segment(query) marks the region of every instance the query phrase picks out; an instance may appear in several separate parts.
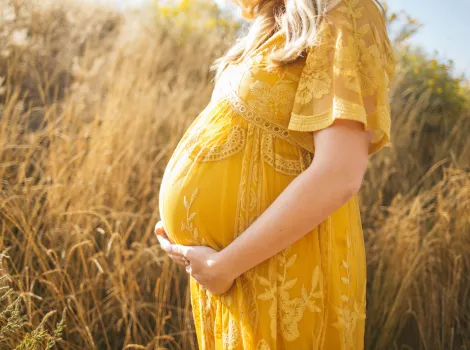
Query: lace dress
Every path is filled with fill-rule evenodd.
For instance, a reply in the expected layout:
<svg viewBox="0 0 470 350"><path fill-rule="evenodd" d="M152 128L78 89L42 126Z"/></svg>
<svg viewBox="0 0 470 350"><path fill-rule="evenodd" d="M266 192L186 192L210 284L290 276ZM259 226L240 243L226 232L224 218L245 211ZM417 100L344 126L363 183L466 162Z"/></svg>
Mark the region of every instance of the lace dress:
<svg viewBox="0 0 470 350"><path fill-rule="evenodd" d="M390 81L394 74L395 60L382 13L372 0L339 0L325 15L319 28L319 43L308 49L302 58L276 71L266 70L267 52L275 45L282 45L285 36L279 32L271 37L242 63L228 66L215 85L211 100L186 131L176 148L165 171L160 190L160 214L167 232L172 240L182 245L206 245L218 250L228 245L250 225L275 199L292 180L307 168L314 158L313 131L330 126L337 117L361 121L367 130L373 131L373 138L369 146L369 155L377 152L390 141L390 109L388 91ZM240 276L228 293L219 296L211 295L190 276L192 310L200 349L252 349L256 350L305 349L363 349L366 300L366 267L364 241L357 195L350 200L302 238L281 252Z"/></svg>

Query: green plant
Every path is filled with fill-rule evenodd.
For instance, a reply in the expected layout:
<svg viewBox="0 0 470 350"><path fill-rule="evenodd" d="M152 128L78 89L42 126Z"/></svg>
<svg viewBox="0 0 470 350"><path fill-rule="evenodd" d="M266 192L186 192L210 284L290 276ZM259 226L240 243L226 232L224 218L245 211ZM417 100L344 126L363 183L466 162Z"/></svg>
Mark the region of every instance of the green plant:
<svg viewBox="0 0 470 350"><path fill-rule="evenodd" d="M9 301L14 293L13 289L5 285L0 286L0 303L6 305L0 313L0 345L17 350L51 350L61 338L62 333L65 327L66 308L63 310L61 319L57 323L55 328L51 334L45 329L45 325L48 320L57 311L50 311L45 315L37 327L28 332L27 329L31 327L27 316L21 314L23 309L22 306L23 296L19 295L13 301ZM7 278L7 274L0 277L0 284L3 284ZM19 339L21 339L16 346L12 345Z"/></svg>

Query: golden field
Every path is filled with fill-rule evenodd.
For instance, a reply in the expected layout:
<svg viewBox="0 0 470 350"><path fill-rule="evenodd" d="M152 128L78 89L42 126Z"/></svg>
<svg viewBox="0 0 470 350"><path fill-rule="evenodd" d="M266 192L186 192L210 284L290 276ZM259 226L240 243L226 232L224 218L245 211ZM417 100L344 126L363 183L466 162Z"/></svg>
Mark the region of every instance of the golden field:
<svg viewBox="0 0 470 350"><path fill-rule="evenodd" d="M197 349L187 290L187 274L162 253L152 231L158 219L158 193L160 180L172 151L189 124L208 103L213 85L209 64L233 43L234 27L217 13L207 5L208 20L198 14L198 25L187 26L188 1L179 9L150 7L143 13L125 13L81 1L41 2L0 0L0 292L0 349ZM470 349L470 117L468 81L450 76L450 65L426 57L405 44L407 34L396 41L399 64L392 90L392 145L372 157L360 196L368 262L367 349Z"/></svg>

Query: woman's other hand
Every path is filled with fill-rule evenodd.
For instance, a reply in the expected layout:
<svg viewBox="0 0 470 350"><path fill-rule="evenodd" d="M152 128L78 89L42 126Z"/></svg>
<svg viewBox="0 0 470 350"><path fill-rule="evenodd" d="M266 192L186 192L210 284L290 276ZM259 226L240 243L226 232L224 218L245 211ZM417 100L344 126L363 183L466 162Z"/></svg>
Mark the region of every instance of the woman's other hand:
<svg viewBox="0 0 470 350"><path fill-rule="evenodd" d="M172 243L169 238L164 228L163 223L162 221L159 221L155 226L154 232L163 250L166 252L165 246L166 247L168 247L172 245ZM185 266L185 263L183 259L178 255L168 253L169 257L178 264L184 266Z"/></svg>

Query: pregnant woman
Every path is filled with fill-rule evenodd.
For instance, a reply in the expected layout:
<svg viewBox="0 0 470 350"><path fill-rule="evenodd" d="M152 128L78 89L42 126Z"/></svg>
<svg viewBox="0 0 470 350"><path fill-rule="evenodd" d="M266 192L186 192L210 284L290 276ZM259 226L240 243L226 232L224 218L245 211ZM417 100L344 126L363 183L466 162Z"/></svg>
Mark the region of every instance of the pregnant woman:
<svg viewBox="0 0 470 350"><path fill-rule="evenodd" d="M165 171L160 190L159 207L161 220L154 228L162 248L189 273L193 316L200 349L300 350L305 349L363 349L366 303L366 266L364 241L357 195L370 157L390 141L390 108L388 90L395 68L395 61L381 6L372 0L237 0L245 17L252 19L252 25L247 35L214 63L217 71L212 99L190 126L178 144Z"/></svg>

